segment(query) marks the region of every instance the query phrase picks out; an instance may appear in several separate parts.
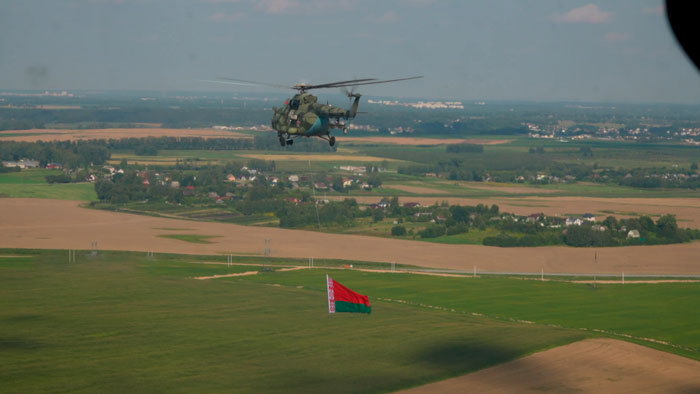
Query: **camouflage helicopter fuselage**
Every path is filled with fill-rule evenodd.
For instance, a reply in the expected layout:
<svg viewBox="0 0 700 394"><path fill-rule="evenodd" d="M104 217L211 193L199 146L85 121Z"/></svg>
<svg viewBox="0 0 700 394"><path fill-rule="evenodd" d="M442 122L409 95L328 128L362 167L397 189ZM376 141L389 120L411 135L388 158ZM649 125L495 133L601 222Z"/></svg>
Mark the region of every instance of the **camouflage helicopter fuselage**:
<svg viewBox="0 0 700 394"><path fill-rule="evenodd" d="M335 137L330 136L332 129L342 129L346 132L345 124L341 122L341 118L347 120L356 117L360 95L355 93L352 107L348 110L326 104L319 104L316 96L305 92L301 92L286 101L284 106L280 108L273 107L274 113L271 123L272 128L278 133L281 145L292 144L292 137L300 136L307 137L319 137L328 141L332 147L335 143Z"/></svg>
<svg viewBox="0 0 700 394"><path fill-rule="evenodd" d="M273 107L274 114L271 123L272 128L277 131L281 146L294 144L292 138L301 137L318 137L327 141L333 147L335 143L335 137L330 135L332 129L341 129L347 134L346 124L340 121L354 118L357 114L358 105L361 95L354 92L354 88L358 86L380 84L417 79L423 76L412 77L386 80L379 80L372 78L355 79L319 84L300 84L292 86L287 86L230 78L220 78L216 81L206 81L211 82L248 86L265 86L286 89L293 89L299 92L290 99L286 101L284 106L280 108ZM317 97L306 92L312 89L319 89L322 88L339 88L344 90L349 98L354 100L349 110L344 109L325 104L319 104ZM346 87L351 87L352 91L347 91Z"/></svg>

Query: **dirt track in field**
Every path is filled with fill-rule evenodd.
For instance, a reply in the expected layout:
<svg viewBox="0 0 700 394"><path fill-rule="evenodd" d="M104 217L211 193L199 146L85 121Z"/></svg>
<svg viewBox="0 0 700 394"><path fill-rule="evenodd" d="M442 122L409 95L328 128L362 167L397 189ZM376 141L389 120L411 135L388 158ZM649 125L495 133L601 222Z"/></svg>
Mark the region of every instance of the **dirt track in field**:
<svg viewBox="0 0 700 394"><path fill-rule="evenodd" d="M509 393L615 393L700 393L700 362L627 342L610 339L589 339L542 352L470 374L407 390L401 391L400 394L425 394L480 393L496 394Z"/></svg>
<svg viewBox="0 0 700 394"><path fill-rule="evenodd" d="M5 141L21 141L26 142L47 141L60 141L79 140L102 139L102 140L111 139L158 137L189 137L218 138L251 139L252 137L247 135L230 131L211 129L178 129L156 128L110 128L106 129L42 129L14 130L0 131L0 140Z"/></svg>
<svg viewBox="0 0 700 394"><path fill-rule="evenodd" d="M513 213L519 215L526 215L534 213L544 213L551 216L581 215L585 213L591 213L600 218L604 218L608 216L625 217L640 215L650 215L656 220L659 215L675 214L680 228L700 228L700 199L686 198L605 198L583 197L493 197L475 198L402 196L399 200L401 204L408 202L418 202L423 205L427 206L445 201L452 205L467 205L476 206L477 204L498 205L501 212ZM361 203L367 204L380 202L381 197L349 196ZM391 184L386 188L395 188ZM343 196L341 200L349 197ZM336 199L332 196L327 198Z"/></svg>
<svg viewBox="0 0 700 394"><path fill-rule="evenodd" d="M147 251L194 254L239 253L263 254L266 238L271 239L272 257L331 258L400 263L435 268L458 269L471 272L476 265L478 271L517 272L576 273L643 274L700 275L700 242L674 245L604 248L597 248L597 267L593 264L595 250L591 248L551 247L525 248L499 248L474 245L451 245L363 236L319 233L315 232L262 227L251 227L222 223L198 222L79 208L79 202L43 199L0 199L0 247L74 249L90 249L92 241L97 241L99 249ZM197 244L158 236L175 232L167 229L187 227L192 234L217 236L211 244Z"/></svg>

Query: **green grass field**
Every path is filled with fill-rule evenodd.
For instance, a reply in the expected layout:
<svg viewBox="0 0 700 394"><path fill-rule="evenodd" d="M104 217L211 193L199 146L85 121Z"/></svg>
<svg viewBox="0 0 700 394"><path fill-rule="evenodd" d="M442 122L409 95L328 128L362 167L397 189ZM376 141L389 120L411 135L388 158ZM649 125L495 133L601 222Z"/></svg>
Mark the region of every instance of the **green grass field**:
<svg viewBox="0 0 700 394"><path fill-rule="evenodd" d="M47 184L45 177L48 175L56 175L61 173L61 170L29 169L18 172L13 172L0 174L0 196L19 198L45 198L71 200L86 201L97 201L97 196L92 183L81 183Z"/></svg>
<svg viewBox="0 0 700 394"><path fill-rule="evenodd" d="M258 266L214 264L201 261L223 261L223 257L159 255L149 259L144 253L103 252L93 257L79 250L76 263L69 264L66 251L4 250L0 252L0 378L4 392L85 391L116 392L221 392L386 392L456 376L587 337L604 334L590 331L596 329L672 342L676 347L640 340L636 341L700 360L700 318L694 310L700 299L698 284L632 285L599 285L595 290L588 285L503 278L452 278L321 269L281 272L268 270L257 275L200 281L191 277L262 269ZM371 298L373 309L372 315L341 314L328 318L324 284L326 273ZM269 261L271 267L291 261L236 257L238 263ZM532 325L514 321L519 319L536 322Z"/></svg>
<svg viewBox="0 0 700 394"><path fill-rule="evenodd" d="M66 252L38 252L32 257L1 257L0 264L0 377L4 392L81 391L120 392L330 392L377 392L390 391L469 372L586 337L585 332L528 325L437 311L373 299L373 315L344 314L328 318L325 295L318 287L274 286L256 281L194 280L193 275L246 271L257 267L192 264L183 259L145 258L144 254L110 253L91 258L79 251L76 264L68 264ZM324 271L314 271L317 280L324 282ZM360 290L367 290L360 281L349 284Z"/></svg>
<svg viewBox="0 0 700 394"><path fill-rule="evenodd" d="M700 296L698 283L637 284L622 285L618 284L600 285L579 284L566 282L527 280L520 278L486 277L477 279L430 277L414 275L372 274L353 272L332 274L339 281L362 283L367 293L386 299L407 301L415 305L429 305L462 313L477 313L498 319L514 319L573 328L597 329L642 338L650 338L671 343L685 349L661 346L665 350L700 359L700 317L695 311ZM313 272L274 273L274 282L288 286L313 286L315 279ZM267 276L245 278L251 281L271 281ZM648 346L654 343L640 341Z"/></svg>

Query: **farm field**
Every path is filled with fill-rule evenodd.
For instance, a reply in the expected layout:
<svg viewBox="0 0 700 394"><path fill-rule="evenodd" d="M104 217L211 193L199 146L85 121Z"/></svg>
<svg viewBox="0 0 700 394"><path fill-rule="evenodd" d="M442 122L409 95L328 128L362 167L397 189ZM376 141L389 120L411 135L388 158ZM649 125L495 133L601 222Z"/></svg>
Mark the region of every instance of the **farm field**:
<svg viewBox="0 0 700 394"><path fill-rule="evenodd" d="M700 380L696 373L698 366L696 362L670 354L664 354L639 345L608 339L589 339L542 352L470 374L402 391L401 394L450 393L470 392L475 393L541 393L543 389L558 392L588 392L616 394L622 392L695 392L700 386Z"/></svg>
<svg viewBox="0 0 700 394"><path fill-rule="evenodd" d="M586 337L585 333L556 328L532 326L449 313L373 300L374 313L368 316L340 315L328 319L325 294L318 290L227 279L196 281L191 276L222 271L220 266L197 265L157 258L148 261L143 254L102 254L93 260L79 253L77 264L68 265L62 253L44 252L35 257L0 258L2 290L0 337L3 390L19 392L91 390L98 386L101 392L149 392L166 390L172 392L328 392L370 392L391 391L465 373ZM256 267L236 266L233 271L249 270ZM323 270L316 273L323 284ZM340 363L336 354L344 354Z"/></svg>
<svg viewBox="0 0 700 394"><path fill-rule="evenodd" d="M61 199L68 200L97 201L97 196L94 189L94 184L86 182L78 183L47 184L45 177L48 175L54 175L61 174L61 170L32 169L19 172L0 173L0 197Z"/></svg>
<svg viewBox="0 0 700 394"><path fill-rule="evenodd" d="M100 251L96 255L78 249L76 262L68 264L66 251L8 249L0 251L0 339L0 375L10 391L83 390L99 387L102 392L145 391L328 392L384 392L409 388L511 362L529 362L527 355L556 348L530 357L541 357L557 351L574 355L568 367L578 371L588 363L563 344L603 336L627 340L699 360L700 333L692 309L698 302L697 284L631 285L601 285L594 289L584 284L532 281L504 278L453 278L318 268L283 272L284 259L271 259L267 270L262 269L259 258L236 257L236 265L226 266L222 257L163 255L147 257L145 253ZM341 314L328 318L324 284L325 274L371 297L372 315ZM629 344L606 339L611 346L603 350L592 348L590 357L617 368L597 375L601 379L660 379L664 373L647 368L625 369ZM675 387L687 387L695 381L700 363L645 348L648 353L678 373ZM192 277L259 271L257 275L201 280ZM539 362L540 369L556 368L561 357ZM589 306L578 313L570 309L572 304ZM493 377L491 384L512 384ZM647 358L636 361L646 366Z"/></svg>
<svg viewBox="0 0 700 394"><path fill-rule="evenodd" d="M117 250L131 250L199 254L251 253L262 254L265 247L265 239L271 239L271 256L278 257L337 259L388 262L435 268L455 269L471 272L476 267L478 271L511 272L581 273L636 274L700 275L697 257L700 253L700 242L670 245L599 248L545 247L519 248L501 248L476 245L452 245L355 235L335 234L267 227L246 226L224 223L182 220L80 208L80 202L43 199L3 199L0 205L0 231L7 235L0 239L0 247L45 248L87 248L95 241L100 249ZM160 236L175 233L210 236L208 244L199 244ZM187 228L188 230L161 230L165 228ZM598 258L595 266L593 259L596 252Z"/></svg>

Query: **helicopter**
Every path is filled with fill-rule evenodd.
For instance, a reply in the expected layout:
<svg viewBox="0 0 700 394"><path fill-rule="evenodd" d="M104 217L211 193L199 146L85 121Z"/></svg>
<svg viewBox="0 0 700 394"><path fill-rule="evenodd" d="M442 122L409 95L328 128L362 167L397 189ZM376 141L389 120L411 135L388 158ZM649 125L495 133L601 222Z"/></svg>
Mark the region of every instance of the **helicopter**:
<svg viewBox="0 0 700 394"><path fill-rule="evenodd" d="M293 145L294 138L301 137L318 137L329 142L329 146L334 146L336 142L335 136L331 136L331 131L335 129L342 129L343 133L347 134L347 126L345 122L356 117L361 94L354 92L356 86L395 82L422 78L422 76L386 80L378 80L374 78L355 79L321 84L298 84L291 86L286 86L229 78L220 78L211 82L250 86L256 85L295 90L299 92L290 99L287 99L281 108L271 107L274 113L271 122L272 128L277 132L281 146ZM318 97L306 92L310 90L323 88L341 88L351 101L350 109L345 109L327 104L318 103ZM352 87L349 92L346 87Z"/></svg>

